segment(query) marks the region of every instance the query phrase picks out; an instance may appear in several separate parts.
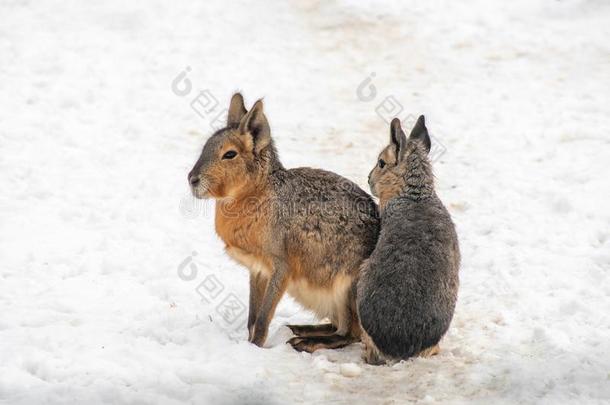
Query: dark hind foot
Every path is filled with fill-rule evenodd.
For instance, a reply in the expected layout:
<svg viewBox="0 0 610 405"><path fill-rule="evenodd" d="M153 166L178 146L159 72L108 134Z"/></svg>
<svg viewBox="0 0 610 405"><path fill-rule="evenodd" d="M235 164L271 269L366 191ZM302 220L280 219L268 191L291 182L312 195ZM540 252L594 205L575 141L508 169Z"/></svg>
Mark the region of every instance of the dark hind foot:
<svg viewBox="0 0 610 405"><path fill-rule="evenodd" d="M310 353L320 349L336 349L341 348L358 341L358 339L352 336L331 335L327 336L303 337L294 337L287 342L296 350L300 352L304 351Z"/></svg>
<svg viewBox="0 0 610 405"><path fill-rule="evenodd" d="M327 324L309 325L287 325L291 330L297 337L304 337L327 336L332 335L336 333L336 328L332 324L328 323Z"/></svg>

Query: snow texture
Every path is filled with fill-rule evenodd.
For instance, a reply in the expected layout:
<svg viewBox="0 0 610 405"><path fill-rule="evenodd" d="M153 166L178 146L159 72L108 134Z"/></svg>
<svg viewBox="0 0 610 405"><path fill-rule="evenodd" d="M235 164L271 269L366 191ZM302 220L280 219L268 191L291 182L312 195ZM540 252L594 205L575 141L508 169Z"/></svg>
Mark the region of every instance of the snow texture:
<svg viewBox="0 0 610 405"><path fill-rule="evenodd" d="M253 2L201 1L102 2L3 0L0 9L0 402L8 404L255 404L330 403L334 404L481 403L601 404L610 402L610 4L602 0L468 1L278 1ZM213 228L213 204L191 199L185 178L235 90L242 90L249 105L262 96L283 163L288 167L311 166L336 171L366 188L366 176L389 137L388 120L397 115L407 121L424 112L436 146L434 168L439 193L455 219L462 248L461 288L455 318L437 356L377 368L362 363L359 343L341 350L299 354L283 343L292 336L284 324L310 322L314 319L287 296L279 305L265 350L246 343L244 304L247 300L247 271L229 260Z"/></svg>

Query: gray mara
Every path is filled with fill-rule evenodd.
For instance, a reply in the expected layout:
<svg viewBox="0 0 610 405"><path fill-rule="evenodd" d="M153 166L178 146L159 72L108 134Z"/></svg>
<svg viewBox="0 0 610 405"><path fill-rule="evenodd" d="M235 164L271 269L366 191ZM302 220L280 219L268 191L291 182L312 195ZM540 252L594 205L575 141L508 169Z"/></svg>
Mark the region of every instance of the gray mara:
<svg viewBox="0 0 610 405"><path fill-rule="evenodd" d="M266 339L270 321L283 294L287 292L305 307L311 310L320 318L330 318L331 324L289 326L297 336L289 341L296 350L313 351L319 348L337 348L359 340L360 332L355 299L356 282L362 262L371 254L378 237L380 222L377 206L369 195L352 182L334 173L310 168L286 169L279 160L261 100L257 101L248 113L245 108L242 96L235 93L230 103L227 125L208 139L198 160L188 176L193 195L198 198L216 198L215 225L216 231L225 244L228 255L250 270L250 288L248 326L250 342L262 347Z"/></svg>
<svg viewBox="0 0 610 405"><path fill-rule="evenodd" d="M458 275L460 259L457 235L449 213L435 193L431 166L427 156L431 143L423 116L420 116L409 137L405 136L398 119L392 120L390 143L380 154L376 165L369 175L369 183L372 193L380 198L381 220L381 232L375 248L369 259L363 265L357 289L357 306L362 329L362 340L365 345L364 358L370 364L381 364L388 360L406 359L418 355L424 356L438 353L438 342L449 328L456 304L459 281Z"/></svg>

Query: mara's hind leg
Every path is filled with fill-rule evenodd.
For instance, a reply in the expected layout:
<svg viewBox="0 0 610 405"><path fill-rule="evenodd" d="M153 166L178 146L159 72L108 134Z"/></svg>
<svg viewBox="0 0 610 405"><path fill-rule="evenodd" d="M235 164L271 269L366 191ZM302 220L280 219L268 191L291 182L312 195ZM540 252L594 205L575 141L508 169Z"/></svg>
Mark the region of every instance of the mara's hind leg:
<svg viewBox="0 0 610 405"><path fill-rule="evenodd" d="M334 334L336 335L325 336L305 337L294 337L287 342L296 350L300 352L304 351L310 353L320 349L336 349L341 348L358 341L358 338L351 336L343 336Z"/></svg>
<svg viewBox="0 0 610 405"><path fill-rule="evenodd" d="M320 349L337 349L347 346L360 340L361 331L356 309L355 288L350 288L345 301L343 301L341 306L336 309L333 322L339 325L339 329L335 329L332 324L316 325L309 326L308 330L312 332L311 334L298 334L293 328L293 332L298 335L287 342L296 350L300 352L304 351L311 353ZM334 329L333 333L317 334L313 332L317 329L328 332Z"/></svg>
<svg viewBox="0 0 610 405"><path fill-rule="evenodd" d="M311 325L287 325L288 328L298 337L326 336L332 335L336 333L337 329L334 325L330 323L325 324Z"/></svg>
<svg viewBox="0 0 610 405"><path fill-rule="evenodd" d="M440 347L438 343L436 345L432 346L421 351L418 355L420 357L430 357L439 354L440 350Z"/></svg>
<svg viewBox="0 0 610 405"><path fill-rule="evenodd" d="M360 339L360 330L359 323L352 323L350 329L347 334L343 335L335 333L325 334L298 335L287 342L296 350L300 352L304 351L311 353L320 349L338 349L359 341ZM314 331L316 326L325 326L324 330L329 331L331 327L334 328L331 324L327 324L323 325L312 325ZM356 329L354 331L354 324Z"/></svg>
<svg viewBox="0 0 610 405"><path fill-rule="evenodd" d="M360 338L359 324L355 323L358 329L357 331L351 330L346 335L341 335L334 332L327 334L320 334L304 335L298 335L292 338L287 342L296 350L300 352L304 351L311 353L320 349L336 349L341 348L353 343L357 342ZM312 331L316 329L321 329L325 331L329 331L333 328L332 324L325 324L323 325L311 325ZM318 326L323 328L315 328Z"/></svg>

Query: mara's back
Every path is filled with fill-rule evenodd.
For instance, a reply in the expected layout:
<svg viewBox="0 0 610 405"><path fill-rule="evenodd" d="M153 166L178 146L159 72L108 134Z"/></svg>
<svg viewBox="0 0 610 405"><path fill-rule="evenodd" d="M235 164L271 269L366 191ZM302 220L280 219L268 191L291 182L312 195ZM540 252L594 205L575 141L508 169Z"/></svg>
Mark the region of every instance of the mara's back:
<svg viewBox="0 0 610 405"><path fill-rule="evenodd" d="M377 241L380 220L377 206L371 197L353 182L334 173L318 169L306 168L297 168L274 173L272 183L275 203L274 208L277 213L274 227L285 241L287 249L300 267L306 266L310 273L318 273L320 283L338 272L345 271L356 274L361 262L371 254Z"/></svg>
<svg viewBox="0 0 610 405"><path fill-rule="evenodd" d="M433 196L423 201L414 201L400 196L387 203L382 215L382 226L378 243L362 273L358 294L359 310L362 326L384 354L397 358L406 358L414 355L426 348L436 345L449 327L455 306L459 281L458 274L460 257L456 232L448 212L437 197Z"/></svg>

